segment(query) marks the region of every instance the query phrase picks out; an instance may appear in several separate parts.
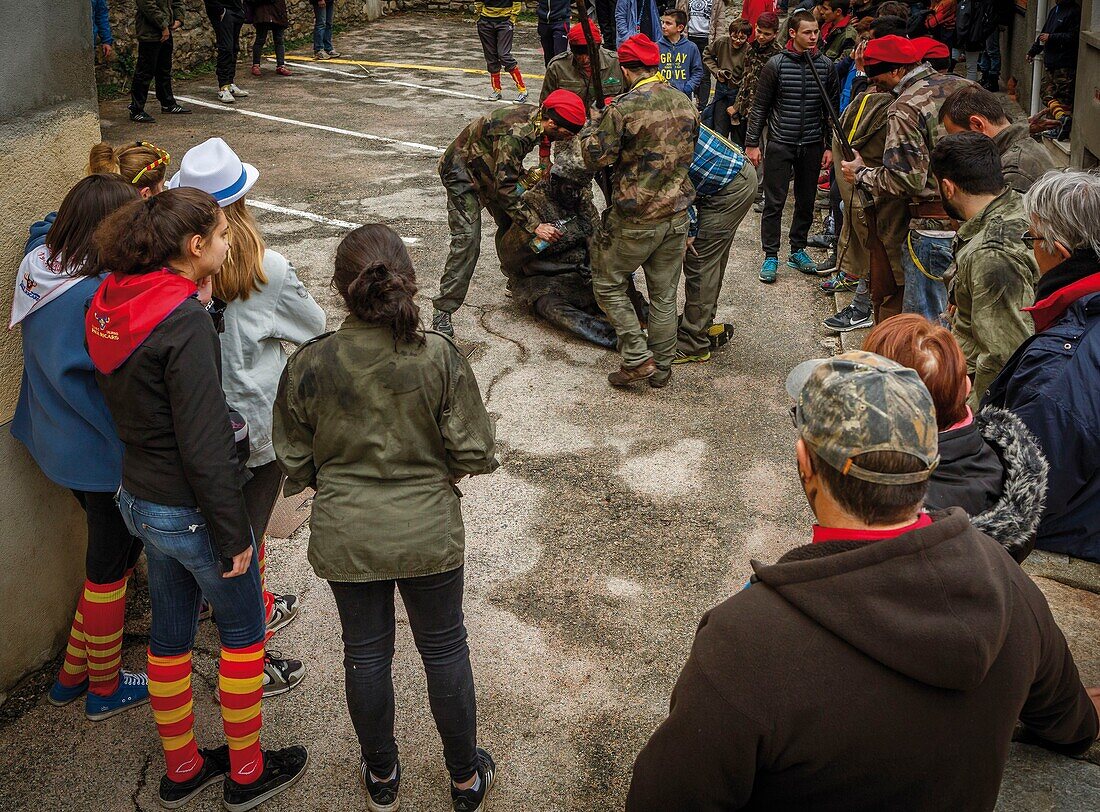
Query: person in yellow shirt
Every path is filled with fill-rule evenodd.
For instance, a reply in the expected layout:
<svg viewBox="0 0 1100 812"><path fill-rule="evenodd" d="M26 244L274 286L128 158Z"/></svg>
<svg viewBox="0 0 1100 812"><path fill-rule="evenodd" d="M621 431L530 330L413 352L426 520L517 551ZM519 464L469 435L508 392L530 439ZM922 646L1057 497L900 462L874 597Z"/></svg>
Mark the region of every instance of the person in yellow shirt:
<svg viewBox="0 0 1100 812"><path fill-rule="evenodd" d="M477 28L492 85L491 100L502 100L501 68L506 69L514 81L518 92L517 103L525 103L528 97L528 92L516 59L512 55L512 47L515 25L522 6L521 2L510 0L482 0L474 4L477 17Z"/></svg>

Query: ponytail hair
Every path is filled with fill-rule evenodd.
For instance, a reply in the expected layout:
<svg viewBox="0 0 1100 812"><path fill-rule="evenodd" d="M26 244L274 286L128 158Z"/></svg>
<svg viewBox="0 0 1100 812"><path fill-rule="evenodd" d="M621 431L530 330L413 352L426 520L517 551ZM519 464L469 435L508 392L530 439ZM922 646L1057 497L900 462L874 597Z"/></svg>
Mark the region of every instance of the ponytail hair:
<svg viewBox="0 0 1100 812"><path fill-rule="evenodd" d="M133 275L157 271L182 254L185 242L196 234L206 237L212 235L219 222L220 209L216 200L204 191L181 187L144 199L138 199L120 209L106 219L96 232L95 239L102 271Z"/></svg>
<svg viewBox="0 0 1100 812"><path fill-rule="evenodd" d="M155 189L161 185L165 179L170 159L169 153L149 142L139 141L115 148L104 141L90 148L86 175L109 173L119 174L138 189Z"/></svg>
<svg viewBox="0 0 1100 812"><path fill-rule="evenodd" d="M349 233L337 247L332 284L344 300L350 312L366 323L390 328L395 342L418 344L424 341L419 308L415 303L417 288L414 269L405 245L397 233L385 225L369 223Z"/></svg>

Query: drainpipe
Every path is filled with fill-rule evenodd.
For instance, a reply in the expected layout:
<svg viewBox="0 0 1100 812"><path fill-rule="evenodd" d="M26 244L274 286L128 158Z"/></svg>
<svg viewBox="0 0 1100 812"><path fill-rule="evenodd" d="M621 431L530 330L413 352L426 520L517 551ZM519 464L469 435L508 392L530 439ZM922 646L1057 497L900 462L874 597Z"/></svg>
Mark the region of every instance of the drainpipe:
<svg viewBox="0 0 1100 812"><path fill-rule="evenodd" d="M1032 66L1032 78L1030 100L1030 116L1035 116L1039 111L1042 105L1040 95L1043 57L1041 53L1035 59ZM1048 10L1048 0L1037 0L1035 39L1039 36L1045 23Z"/></svg>

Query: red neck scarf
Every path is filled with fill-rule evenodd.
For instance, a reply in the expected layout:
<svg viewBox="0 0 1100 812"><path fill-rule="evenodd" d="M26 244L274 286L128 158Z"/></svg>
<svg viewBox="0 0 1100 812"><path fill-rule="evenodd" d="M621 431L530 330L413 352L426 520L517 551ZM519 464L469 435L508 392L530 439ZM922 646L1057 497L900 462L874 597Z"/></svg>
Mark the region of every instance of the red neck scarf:
<svg viewBox="0 0 1100 812"><path fill-rule="evenodd" d="M834 541L845 541L872 542L894 538L903 534L932 525L931 517L926 513L922 513L915 522L904 527L885 530L862 530L826 527L814 524L812 536L812 544Z"/></svg>

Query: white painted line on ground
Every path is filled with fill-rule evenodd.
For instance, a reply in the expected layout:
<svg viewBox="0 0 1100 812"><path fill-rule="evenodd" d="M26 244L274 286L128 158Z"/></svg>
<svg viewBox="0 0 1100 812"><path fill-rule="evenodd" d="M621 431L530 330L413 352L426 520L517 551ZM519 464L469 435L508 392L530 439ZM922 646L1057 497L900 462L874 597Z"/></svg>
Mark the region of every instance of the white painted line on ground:
<svg viewBox="0 0 1100 812"><path fill-rule="evenodd" d="M438 94L471 99L479 101L497 103L486 96L473 94L397 80L389 79L366 74L339 70L306 63L295 63L296 67L348 77L356 78L362 80L368 78L376 82L415 89ZM268 58L268 62L276 62L273 58Z"/></svg>
<svg viewBox="0 0 1100 812"><path fill-rule="evenodd" d="M344 135L406 147L439 155L445 151L441 148L416 142L404 141L331 126L281 117L250 110L202 101L192 97L178 96L179 100L192 105L204 107L222 112L235 113L265 120Z"/></svg>
<svg viewBox="0 0 1100 812"><path fill-rule="evenodd" d="M354 229L359 227L363 224L328 217L307 211L295 209L254 199L246 199L246 204L262 210L286 215L342 229ZM412 237L401 237L407 245L418 245L421 238Z"/></svg>

